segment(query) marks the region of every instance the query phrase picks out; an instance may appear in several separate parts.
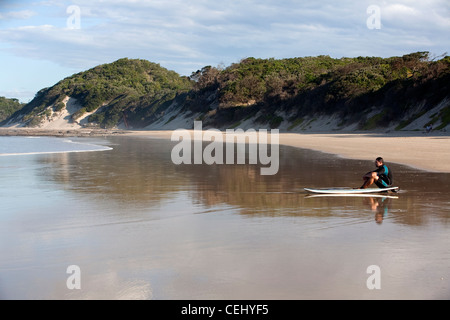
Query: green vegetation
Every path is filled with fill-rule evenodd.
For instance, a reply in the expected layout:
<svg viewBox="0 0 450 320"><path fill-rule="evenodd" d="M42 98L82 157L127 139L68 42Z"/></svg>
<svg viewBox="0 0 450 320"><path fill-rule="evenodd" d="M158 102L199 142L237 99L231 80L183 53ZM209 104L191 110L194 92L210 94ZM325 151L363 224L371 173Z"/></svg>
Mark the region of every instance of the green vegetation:
<svg viewBox="0 0 450 320"><path fill-rule="evenodd" d="M439 115L441 119L442 123L435 129L439 130L445 128L450 122L450 105L447 105L446 107L441 110Z"/></svg>
<svg viewBox="0 0 450 320"><path fill-rule="evenodd" d="M153 115L161 106L167 106L165 103L174 99L179 95L190 90L192 86L192 81L164 68L157 64L144 60L133 60L125 58L109 64L101 65L87 71L76 74L61 81L52 87L41 90L23 111L27 114L28 126L37 125L47 107L54 106L55 112L60 111L65 105L61 102L68 96L75 98L83 107L71 116L75 121L86 113L95 111L105 104L106 106L101 112L90 116L90 121L95 122L102 127L112 127L118 125L125 113L128 117L128 124L139 126L145 126L149 116Z"/></svg>
<svg viewBox="0 0 450 320"><path fill-rule="evenodd" d="M323 115L335 115L339 117L339 126L358 122L361 128L370 130L398 122L397 130L401 129L448 97L450 90L450 57L446 56L440 60L430 59L428 52L417 52L399 57L382 58L378 57L334 58L326 56L280 59L267 59L247 58L226 68L205 67L195 72L189 77L182 77L177 74L149 61L124 58L110 64L104 64L64 79L51 88L42 89L31 102L13 114L12 118L23 118L29 126L37 125L48 116L47 108L52 107L54 112L60 112L64 107L63 100L68 97L76 98L81 108L72 115L74 122L87 113L92 113L88 119L91 125L109 128L125 123L134 128L142 128L159 119L172 106L176 106L179 112L200 119L210 126L219 127L234 126L258 115L257 123L276 128L285 120L279 114L289 115L289 131L303 124L305 120ZM448 106L434 116L433 123L442 123L441 127L449 123ZM368 119L364 116L376 109L380 110L378 114ZM406 115L411 114L418 105L424 105L406 120ZM165 124L174 120L174 115Z"/></svg>
<svg viewBox="0 0 450 320"><path fill-rule="evenodd" d="M278 128L279 126L284 120L281 116L277 116L273 114L264 114L266 115L262 115L256 119L256 121L264 124L264 123L268 123L270 126L270 128Z"/></svg>
<svg viewBox="0 0 450 320"><path fill-rule="evenodd" d="M385 110L381 112L377 114L376 114L366 121L362 129L365 130L372 130L377 128L377 125L381 119L385 116L386 110Z"/></svg>
<svg viewBox="0 0 450 320"><path fill-rule="evenodd" d="M219 108L210 123L229 123L227 119L232 119L234 124L243 114L242 108L253 108L253 113L260 112L265 115L256 120L266 124L277 111L287 111L290 115L291 123L290 130L299 125L296 119L303 119L308 116L337 114L342 119L341 125L361 121L361 115L367 113L375 107L379 109L380 113L361 124L361 128L370 129L384 127L393 122L399 122L419 102L424 102L423 113L430 109L450 94L450 60L449 56L437 61L430 60L428 52L418 52L399 57L384 58L374 57L364 57L335 59L327 56L296 58L278 60L249 58L222 70L209 67L195 74L199 83L207 84L198 86L189 95L187 106L194 112L201 112L211 104L206 98L214 94ZM283 120L275 119L271 125L275 126ZM202 82L203 76L209 80ZM407 123L403 123L399 128L404 127ZM440 117L446 116L441 112Z"/></svg>
<svg viewBox="0 0 450 320"><path fill-rule="evenodd" d="M18 99L9 99L4 97L0 97L0 122L1 122L9 117L15 112L21 109L25 104L19 102Z"/></svg>
<svg viewBox="0 0 450 320"><path fill-rule="evenodd" d="M66 105L62 102L58 102L60 103L55 104L54 109L55 112L59 112L62 111L62 110L65 106Z"/></svg>
<svg viewBox="0 0 450 320"><path fill-rule="evenodd" d="M304 119L302 118L298 118L297 120L296 118L288 128L288 132L289 131L297 127L303 123Z"/></svg>
<svg viewBox="0 0 450 320"><path fill-rule="evenodd" d="M256 103L261 102L268 98L279 97L283 99L297 94L302 90L308 90L313 88L322 81L322 76L338 67L349 63L348 59L333 59L328 56L321 56L317 57L296 58L279 60L273 59L262 59L248 58L243 60L238 64L233 64L228 68L221 72L219 79L221 89L220 96L220 102L224 105L230 106L235 105L246 105L250 100Z"/></svg>

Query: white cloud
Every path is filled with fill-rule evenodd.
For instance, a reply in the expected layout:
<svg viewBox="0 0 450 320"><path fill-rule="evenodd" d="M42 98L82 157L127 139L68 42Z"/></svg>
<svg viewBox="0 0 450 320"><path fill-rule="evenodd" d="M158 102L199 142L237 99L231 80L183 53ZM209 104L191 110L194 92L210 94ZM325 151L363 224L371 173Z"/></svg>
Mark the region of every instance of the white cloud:
<svg viewBox="0 0 450 320"><path fill-rule="evenodd" d="M29 10L23 10L19 11L12 11L4 13L0 13L0 20L3 19L28 19L36 15L36 12Z"/></svg>
<svg viewBox="0 0 450 320"><path fill-rule="evenodd" d="M401 4L391 4L383 8L383 15L385 15L391 18L391 19L397 17L401 16L412 17L417 16L421 13L418 10L412 7Z"/></svg>
<svg viewBox="0 0 450 320"><path fill-rule="evenodd" d="M404 3L392 3L381 7L381 15L385 25L390 27L417 32L430 32L428 31L439 32L442 36L445 31L445 28L449 28L450 24L450 3L446 2L436 1L425 2L421 1L404 1Z"/></svg>

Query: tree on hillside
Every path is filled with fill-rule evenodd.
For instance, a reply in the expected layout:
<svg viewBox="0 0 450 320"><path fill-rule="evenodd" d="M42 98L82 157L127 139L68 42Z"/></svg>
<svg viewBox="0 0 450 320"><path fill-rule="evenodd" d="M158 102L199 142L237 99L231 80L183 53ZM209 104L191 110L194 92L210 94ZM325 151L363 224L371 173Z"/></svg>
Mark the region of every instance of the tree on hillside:
<svg viewBox="0 0 450 320"><path fill-rule="evenodd" d="M10 99L9 99L5 97L0 97L0 122L4 121L6 119L10 116L15 112L21 109L25 104L19 102L19 100L14 98Z"/></svg>

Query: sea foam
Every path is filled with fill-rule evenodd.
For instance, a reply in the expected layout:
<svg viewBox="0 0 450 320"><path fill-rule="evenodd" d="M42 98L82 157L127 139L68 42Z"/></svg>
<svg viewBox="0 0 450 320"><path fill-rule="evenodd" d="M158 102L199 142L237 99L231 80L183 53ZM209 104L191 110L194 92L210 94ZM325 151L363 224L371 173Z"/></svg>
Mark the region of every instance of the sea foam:
<svg viewBox="0 0 450 320"><path fill-rule="evenodd" d="M0 156L19 155L44 154L60 153L79 152L105 151L112 150L112 148L105 146L82 141L73 141L67 138L47 137L0 137Z"/></svg>

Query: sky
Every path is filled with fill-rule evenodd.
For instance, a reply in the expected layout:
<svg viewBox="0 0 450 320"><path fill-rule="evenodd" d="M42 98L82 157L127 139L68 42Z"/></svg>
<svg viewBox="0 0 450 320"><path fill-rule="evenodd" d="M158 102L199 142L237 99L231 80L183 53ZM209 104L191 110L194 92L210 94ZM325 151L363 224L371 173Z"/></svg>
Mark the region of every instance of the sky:
<svg viewBox="0 0 450 320"><path fill-rule="evenodd" d="M22 102L29 102L40 89L51 86L72 74L87 70L100 64L109 63L121 58L132 58L145 59L187 76L207 65L226 67L247 57L266 58L286 58L325 55L335 58L365 56L392 57L419 51L429 51L432 56L439 56L450 51L450 0L403 0L385 1L373 0L347 1L324 0L316 1L288 0L65 0L30 0L6 1L0 0L0 96L18 99Z"/></svg>

